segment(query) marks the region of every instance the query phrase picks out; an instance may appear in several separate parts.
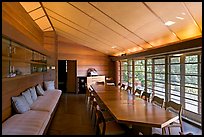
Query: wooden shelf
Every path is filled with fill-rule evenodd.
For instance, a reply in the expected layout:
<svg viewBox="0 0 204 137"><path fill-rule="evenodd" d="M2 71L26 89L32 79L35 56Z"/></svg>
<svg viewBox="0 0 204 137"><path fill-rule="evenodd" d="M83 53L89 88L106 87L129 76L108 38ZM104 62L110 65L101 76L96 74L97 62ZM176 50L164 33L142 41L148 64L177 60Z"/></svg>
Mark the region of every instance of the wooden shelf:
<svg viewBox="0 0 204 137"><path fill-rule="evenodd" d="M18 75L14 77L8 77L2 78L2 82L13 80L20 79L25 77L29 77L42 74L47 72L37 72L33 73L24 75Z"/></svg>
<svg viewBox="0 0 204 137"><path fill-rule="evenodd" d="M30 63L35 64L48 65L46 63L38 62L26 60L18 59L16 59L9 57L2 56L2 60L10 61L9 60L11 61L18 62Z"/></svg>

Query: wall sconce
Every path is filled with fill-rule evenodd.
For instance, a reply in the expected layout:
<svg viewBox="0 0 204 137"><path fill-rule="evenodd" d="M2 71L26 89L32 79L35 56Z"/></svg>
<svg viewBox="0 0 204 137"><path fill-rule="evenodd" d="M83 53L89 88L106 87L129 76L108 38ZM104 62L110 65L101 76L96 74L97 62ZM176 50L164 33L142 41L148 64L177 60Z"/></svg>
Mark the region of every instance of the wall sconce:
<svg viewBox="0 0 204 137"><path fill-rule="evenodd" d="M51 66L51 70L52 68L54 71L55 67L56 66Z"/></svg>

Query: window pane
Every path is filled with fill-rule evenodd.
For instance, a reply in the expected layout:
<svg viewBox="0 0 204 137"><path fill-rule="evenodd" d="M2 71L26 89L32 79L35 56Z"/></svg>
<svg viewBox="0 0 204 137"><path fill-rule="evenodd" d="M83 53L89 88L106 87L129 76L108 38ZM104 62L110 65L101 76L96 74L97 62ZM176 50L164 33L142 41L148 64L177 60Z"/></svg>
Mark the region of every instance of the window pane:
<svg viewBox="0 0 204 137"><path fill-rule="evenodd" d="M171 65L170 68L170 73L175 74L180 74L180 64L173 64L175 65Z"/></svg>
<svg viewBox="0 0 204 137"><path fill-rule="evenodd" d="M187 99L185 99L185 109L186 109L193 112L198 113L198 102L189 100ZM187 103L188 102L190 103Z"/></svg>
<svg viewBox="0 0 204 137"><path fill-rule="evenodd" d="M198 87L198 76L185 76L185 85L189 84L188 85L192 85L194 87L195 84ZM192 84L193 84L193 85Z"/></svg>
<svg viewBox="0 0 204 137"><path fill-rule="evenodd" d="M181 82L180 75L170 75L170 80L172 84L176 84L180 85L180 80Z"/></svg>
<svg viewBox="0 0 204 137"><path fill-rule="evenodd" d="M186 56L185 61L185 63L198 62L198 55L193 55L189 56Z"/></svg>
<svg viewBox="0 0 204 137"><path fill-rule="evenodd" d="M144 89L145 85L145 60L135 60L135 84L136 88L140 89Z"/></svg>
<svg viewBox="0 0 204 137"><path fill-rule="evenodd" d="M135 60L135 65L145 65L145 60Z"/></svg>
<svg viewBox="0 0 204 137"><path fill-rule="evenodd" d="M155 59L154 62L156 64L165 64L165 59L161 58L163 59Z"/></svg>
<svg viewBox="0 0 204 137"><path fill-rule="evenodd" d="M152 82L151 81L147 81L147 88L152 88Z"/></svg>
<svg viewBox="0 0 204 137"><path fill-rule="evenodd" d="M155 73L165 73L165 65L155 65Z"/></svg>
<svg viewBox="0 0 204 137"><path fill-rule="evenodd" d="M158 81L165 82L165 75L163 74L155 74L155 81Z"/></svg>
<svg viewBox="0 0 204 137"><path fill-rule="evenodd" d="M128 71L132 71L132 66L128 66Z"/></svg>
<svg viewBox="0 0 204 137"><path fill-rule="evenodd" d="M152 74L152 66L147 66L147 72L151 72Z"/></svg>
<svg viewBox="0 0 204 137"><path fill-rule="evenodd" d="M152 59L147 59L147 64L152 64Z"/></svg>
<svg viewBox="0 0 204 137"><path fill-rule="evenodd" d="M197 95L193 95L191 94L185 93L185 98L188 98L194 100L198 100L198 96Z"/></svg>
<svg viewBox="0 0 204 137"><path fill-rule="evenodd" d="M170 100L173 101L179 104L180 104L180 100L172 99Z"/></svg>
<svg viewBox="0 0 204 137"><path fill-rule="evenodd" d="M198 64L185 64L185 74L198 74Z"/></svg>
<svg viewBox="0 0 204 137"><path fill-rule="evenodd" d="M148 80L152 80L152 73L147 73L147 78Z"/></svg>
<svg viewBox="0 0 204 137"><path fill-rule="evenodd" d="M172 85L170 86L171 90L180 91L180 86L174 85Z"/></svg>
<svg viewBox="0 0 204 137"><path fill-rule="evenodd" d="M185 87L185 93L188 93L198 95L198 89Z"/></svg>
<svg viewBox="0 0 204 137"><path fill-rule="evenodd" d="M145 66L135 66L135 71L145 71Z"/></svg>
<svg viewBox="0 0 204 137"><path fill-rule="evenodd" d="M180 102L180 97L179 96L171 95L171 99L176 100Z"/></svg>
<svg viewBox="0 0 204 137"><path fill-rule="evenodd" d="M171 94L173 94L179 96L180 96L180 92L178 91L171 90Z"/></svg>
<svg viewBox="0 0 204 137"><path fill-rule="evenodd" d="M171 63L180 63L180 57L171 57L170 62Z"/></svg>

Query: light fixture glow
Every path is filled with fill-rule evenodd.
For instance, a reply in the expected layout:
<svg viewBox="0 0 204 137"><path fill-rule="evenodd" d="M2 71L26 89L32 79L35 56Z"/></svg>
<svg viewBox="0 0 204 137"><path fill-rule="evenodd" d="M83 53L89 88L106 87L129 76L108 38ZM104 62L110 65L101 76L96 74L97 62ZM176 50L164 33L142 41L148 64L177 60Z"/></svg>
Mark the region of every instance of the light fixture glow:
<svg viewBox="0 0 204 137"><path fill-rule="evenodd" d="M175 55L171 55L174 56L180 56L184 54L173 54Z"/></svg>
<svg viewBox="0 0 204 137"><path fill-rule="evenodd" d="M164 23L166 24L164 25L170 26L176 23L172 21L168 21Z"/></svg>
<svg viewBox="0 0 204 137"><path fill-rule="evenodd" d="M112 46L113 49L117 48L115 47L117 46Z"/></svg>
<svg viewBox="0 0 204 137"><path fill-rule="evenodd" d="M183 18L178 16L176 18L181 20L185 19Z"/></svg>
<svg viewBox="0 0 204 137"><path fill-rule="evenodd" d="M187 15L183 12L180 14L185 15Z"/></svg>

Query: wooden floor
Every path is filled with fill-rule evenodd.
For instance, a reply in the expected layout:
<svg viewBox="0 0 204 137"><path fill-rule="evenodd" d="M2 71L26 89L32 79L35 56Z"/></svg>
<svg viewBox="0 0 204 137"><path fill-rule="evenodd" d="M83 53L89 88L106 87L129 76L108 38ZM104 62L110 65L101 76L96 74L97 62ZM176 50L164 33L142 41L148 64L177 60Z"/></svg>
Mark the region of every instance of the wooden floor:
<svg viewBox="0 0 204 137"><path fill-rule="evenodd" d="M47 134L50 135L95 135L95 131L92 124L90 114L88 110L87 106L85 103L85 94L71 94L63 93L60 99L60 101L57 110L49 128ZM184 133L188 133L190 132L194 134L195 135L202 135L202 130L198 128L183 121L183 123ZM172 134L177 135L179 131L178 128L176 128L172 130ZM153 129L153 133L161 133L161 129Z"/></svg>

